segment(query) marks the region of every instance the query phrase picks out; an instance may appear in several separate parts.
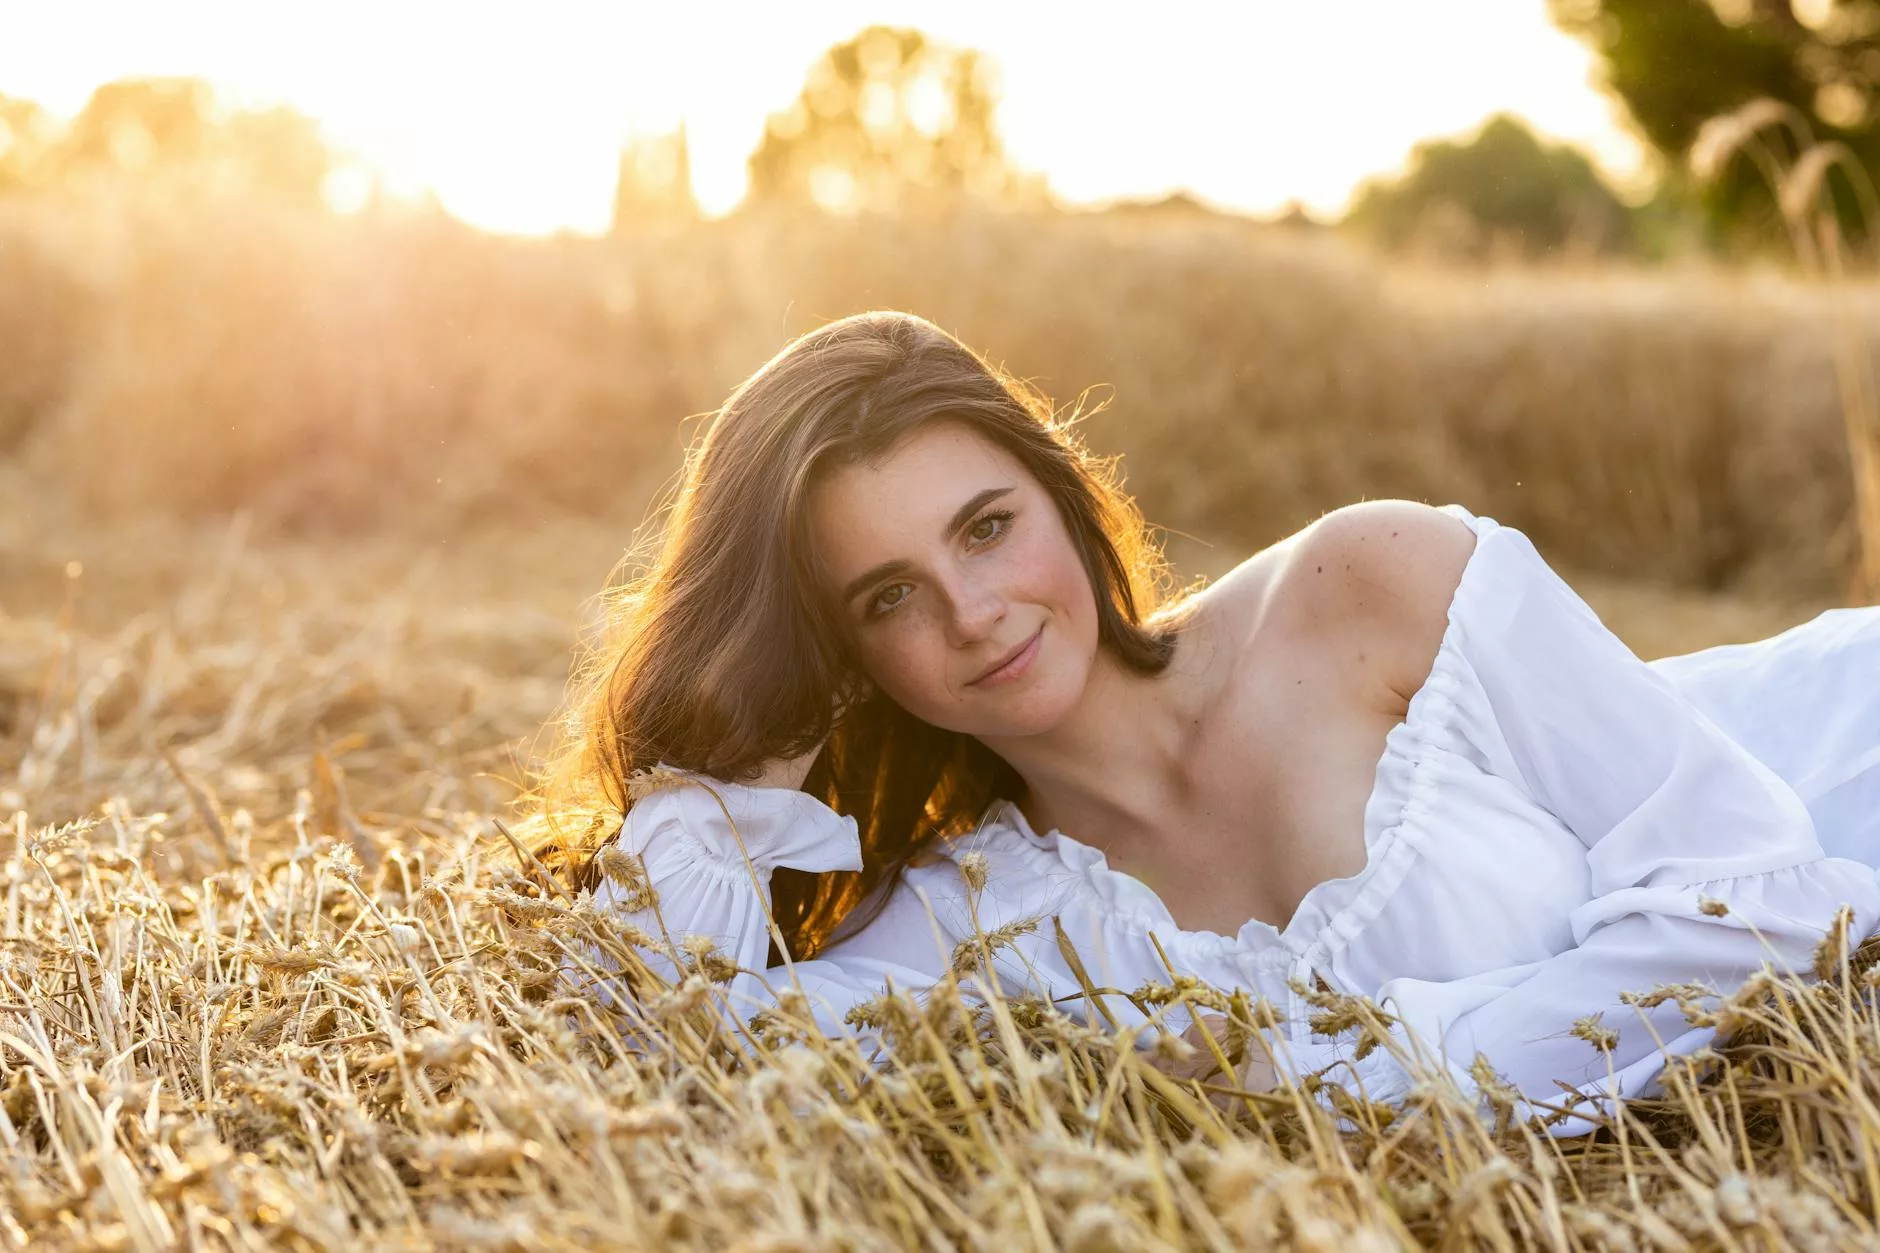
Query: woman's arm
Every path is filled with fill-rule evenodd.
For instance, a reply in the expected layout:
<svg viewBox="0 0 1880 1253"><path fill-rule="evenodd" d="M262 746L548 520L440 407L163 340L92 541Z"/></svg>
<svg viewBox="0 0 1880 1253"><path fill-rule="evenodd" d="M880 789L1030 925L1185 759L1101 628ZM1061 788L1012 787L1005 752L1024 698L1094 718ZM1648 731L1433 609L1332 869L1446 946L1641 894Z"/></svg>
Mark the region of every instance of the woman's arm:
<svg viewBox="0 0 1880 1253"><path fill-rule="evenodd" d="M756 778L750 781L752 786L800 790L823 746L819 745L799 756L773 758L765 762Z"/></svg>
<svg viewBox="0 0 1880 1253"><path fill-rule="evenodd" d="M1248 1092L1266 1092L1277 1086L1279 1081L1275 1066L1259 1040L1249 1039L1238 1064L1228 1055L1229 1023L1226 1017L1217 1013L1207 1012L1195 1015L1192 1023L1179 1037L1193 1051L1179 1060L1160 1057L1153 1047L1148 1053L1160 1070L1174 1078L1235 1087ZM1212 1095L1218 1105L1229 1107L1234 1099L1231 1095L1217 1093ZM1230 1065L1225 1069L1220 1065L1224 1057Z"/></svg>
<svg viewBox="0 0 1880 1253"><path fill-rule="evenodd" d="M797 788L816 754L768 763L753 783L732 783L674 771L655 772L654 786L632 804L616 840L597 857L604 875L593 897L620 925L652 938L655 947L641 950L644 961L665 978L676 980L701 951L714 951L721 970L727 960L737 971L723 983L726 1005L742 1021L775 1004L779 993L794 986L806 995L817 1026L830 1036L849 1033L843 1017L856 1003L880 995L889 980L902 992L928 989L946 969L942 959L911 965L908 946L897 946L895 961L875 957L865 935L845 946L844 956L766 966L775 926L770 917L770 878L778 866L817 872L861 869L862 855L855 823ZM590 991L606 1002L623 1003L630 997L612 970Z"/></svg>

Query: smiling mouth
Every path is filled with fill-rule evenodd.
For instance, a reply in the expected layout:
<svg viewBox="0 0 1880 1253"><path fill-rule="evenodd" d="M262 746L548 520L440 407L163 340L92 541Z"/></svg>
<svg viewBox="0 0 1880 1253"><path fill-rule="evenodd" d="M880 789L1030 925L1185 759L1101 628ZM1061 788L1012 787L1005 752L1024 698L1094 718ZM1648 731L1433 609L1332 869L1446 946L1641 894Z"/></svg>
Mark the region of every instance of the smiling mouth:
<svg viewBox="0 0 1880 1253"><path fill-rule="evenodd" d="M1028 655L1039 641L1043 628L1042 624L1035 633L1010 654L996 663L986 671L968 682L968 686L977 685L988 679L999 677L1006 668Z"/></svg>

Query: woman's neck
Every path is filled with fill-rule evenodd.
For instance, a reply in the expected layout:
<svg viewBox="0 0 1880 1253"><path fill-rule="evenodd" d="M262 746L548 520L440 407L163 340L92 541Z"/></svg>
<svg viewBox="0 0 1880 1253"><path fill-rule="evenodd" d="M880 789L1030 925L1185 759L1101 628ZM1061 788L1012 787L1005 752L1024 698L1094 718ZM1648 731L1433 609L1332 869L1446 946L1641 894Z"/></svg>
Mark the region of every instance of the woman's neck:
<svg viewBox="0 0 1880 1253"><path fill-rule="evenodd" d="M1218 679L1211 634L1199 619L1190 619L1176 634L1174 655L1161 673L1143 674L1128 669L1109 650L1099 648L1082 696L1069 715L1049 732L1031 736L983 741L1017 771L1027 785L1024 796L1014 799L1036 830L1060 829L1099 848L1113 846L1130 831L1153 828L1156 818L1186 797L1190 785L1184 769Z"/></svg>

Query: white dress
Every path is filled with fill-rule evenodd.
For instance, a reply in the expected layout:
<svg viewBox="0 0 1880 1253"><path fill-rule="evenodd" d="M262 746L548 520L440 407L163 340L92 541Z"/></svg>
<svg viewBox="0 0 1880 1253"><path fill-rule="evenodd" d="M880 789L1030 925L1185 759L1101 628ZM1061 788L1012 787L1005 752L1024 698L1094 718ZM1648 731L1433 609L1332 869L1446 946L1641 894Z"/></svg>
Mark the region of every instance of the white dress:
<svg viewBox="0 0 1880 1253"><path fill-rule="evenodd" d="M1355 875L1315 885L1283 929L1252 919L1232 935L1180 929L1154 891L1063 832L1035 833L1014 804L995 802L978 832L943 842L939 861L906 871L879 917L793 969L826 1031L867 1034L842 1024L844 1010L885 986L920 991L948 967L954 944L974 931L958 857L983 851L991 876L976 904L981 929L1032 917L1042 924L995 960L1007 990L1052 994L1077 1018L1096 1019L1062 956L1051 919L1056 915L1096 986L1128 990L1169 977L1151 935L1177 968L1218 986L1264 996L1284 1014L1282 1064L1390 1102L1414 1081L1386 1047L1353 1061L1354 1037L1314 1037L1291 979L1372 997L1398 1018L1397 1041L1445 1064L1465 1093L1479 1091L1469 1069L1478 1052L1528 1099L1560 1105L1565 1081L1594 1100L1653 1093L1665 1055L1694 1051L1713 1033L1689 1026L1674 1000L1649 1009L1624 1003L1621 993L1701 980L1728 994L1765 963L1806 971L1839 906L1852 906L1856 939L1880 923L1880 608L1833 611L1766 641L1644 663L1608 630L1517 530L1447 505L1476 535L1431 672L1388 737L1364 813L1365 867ZM803 792L714 783L739 825L750 867L711 793L691 785L655 793L632 807L617 841L643 857L670 934L709 934L747 970L727 987L733 1008L747 1018L792 981L786 968L764 971L770 934L763 916L772 868L859 869L857 827ZM1609 1057L1569 1032L1575 1020L1595 1013L1619 1038ZM1121 1023L1145 1022L1124 996L1104 998ZM1593 1124L1570 1116L1552 1134L1580 1134ZM650 912L621 915L653 930ZM611 884L596 897L618 909Z"/></svg>

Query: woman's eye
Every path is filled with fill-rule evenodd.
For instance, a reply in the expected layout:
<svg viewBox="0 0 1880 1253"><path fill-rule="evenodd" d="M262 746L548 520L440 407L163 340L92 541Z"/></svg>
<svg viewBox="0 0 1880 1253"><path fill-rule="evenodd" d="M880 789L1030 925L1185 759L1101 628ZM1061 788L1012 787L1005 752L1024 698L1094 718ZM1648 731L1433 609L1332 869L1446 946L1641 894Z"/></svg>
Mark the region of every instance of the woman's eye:
<svg viewBox="0 0 1880 1253"><path fill-rule="evenodd" d="M1003 534L1013 515L1008 511L996 511L985 515L973 523L968 533L970 539L981 544L988 542Z"/></svg>
<svg viewBox="0 0 1880 1253"><path fill-rule="evenodd" d="M1007 531L1014 516L1011 510L996 510L983 515L972 523L967 531L968 541L973 548L983 547L1000 539ZM866 617L880 618L893 610L911 595L911 584L897 583L884 588L867 604Z"/></svg>
<svg viewBox="0 0 1880 1253"><path fill-rule="evenodd" d="M881 590L871 603L870 609L872 614L879 615L892 609L906 599L908 584L895 584Z"/></svg>

